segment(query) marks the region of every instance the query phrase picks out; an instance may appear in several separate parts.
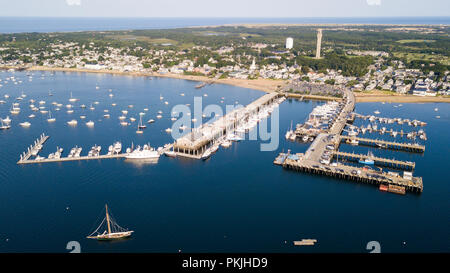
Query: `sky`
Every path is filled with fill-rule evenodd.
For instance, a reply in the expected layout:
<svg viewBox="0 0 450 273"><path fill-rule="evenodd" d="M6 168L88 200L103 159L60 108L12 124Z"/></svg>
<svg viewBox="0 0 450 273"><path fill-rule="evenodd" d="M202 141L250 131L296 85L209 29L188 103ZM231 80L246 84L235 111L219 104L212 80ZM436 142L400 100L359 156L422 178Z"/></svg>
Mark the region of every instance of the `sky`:
<svg viewBox="0 0 450 273"><path fill-rule="evenodd" d="M0 0L0 16L16 16L29 17L33 16L46 17L261 17L271 17L275 18L286 17L388 17L408 16L412 17L421 16L450 16L450 0L310 0L184 0L38 0Z"/></svg>

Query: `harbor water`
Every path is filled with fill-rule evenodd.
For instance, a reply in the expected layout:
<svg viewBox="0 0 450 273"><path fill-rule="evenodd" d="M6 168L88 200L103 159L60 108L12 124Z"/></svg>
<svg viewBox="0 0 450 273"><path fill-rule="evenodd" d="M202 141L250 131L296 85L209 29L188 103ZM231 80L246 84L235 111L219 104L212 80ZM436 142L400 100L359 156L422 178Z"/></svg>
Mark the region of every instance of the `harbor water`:
<svg viewBox="0 0 450 273"><path fill-rule="evenodd" d="M0 99L7 102L0 105L0 118L12 118L11 128L0 132L0 252L68 252L65 247L69 241L79 241L82 252L366 252L368 241L379 241L382 252L446 252L450 251L448 240L450 200L450 185L447 178L450 129L450 105L440 103L412 104L384 103L357 103L355 111L368 116L378 109L380 117L399 117L424 121L428 123L423 129L427 132L426 150L424 155L343 144L339 150L366 154L370 150L377 156L417 162L414 175L423 177L424 189L422 194L398 195L379 191L375 186L285 170L272 162L281 151L305 152L310 143L290 142L283 137L292 124L303 123L313 108L324 102L287 100L280 105L279 126L280 143L276 151L260 152L261 141L235 141L230 148L222 148L206 161L161 156L156 164L139 164L121 159L113 159L22 165L16 165L20 155L42 132L50 136L39 155L45 156L56 151L56 146L64 148L63 157L76 145L83 148L83 156L96 144L102 146L102 155L114 141L121 141L124 147L148 143L155 148L174 141L164 130L172 125L171 117L172 107L178 104L188 104L193 108L194 96L202 96L203 105L216 104L221 106L239 104L245 105L265 94L260 91L225 85L212 84L196 90L197 82L167 78L122 76L105 74L50 72L4 72L0 73ZM114 242L100 242L84 238L95 228L106 202L119 225L135 231L130 239ZM34 99L36 107L41 99L57 120L53 123L47 123L48 115L30 111L29 99ZM142 120L155 119L141 134L136 134L139 113L149 108ZM14 116L10 114L11 105L22 93L27 95L20 103L21 113ZM127 118L136 117L136 121L123 128L118 121L122 110L128 110ZM409 142L409 139L373 133L359 136ZM293 246L293 240L316 239L316 246ZM405 125L387 124L387 128L408 131L421 129ZM70 115L66 108L71 93L77 100ZM78 119L77 127L67 126L67 120ZM53 101L63 104L59 111L54 110ZM355 125L360 126L369 122L356 118ZM32 123L28 129L18 124L25 121ZM89 120L96 122L94 128L84 125ZM110 118L104 118L105 110L109 110ZM155 117L162 110L162 119ZM84 110L80 108L81 103L87 106ZM27 118L32 112L36 118ZM79 115L87 115L82 121Z"/></svg>

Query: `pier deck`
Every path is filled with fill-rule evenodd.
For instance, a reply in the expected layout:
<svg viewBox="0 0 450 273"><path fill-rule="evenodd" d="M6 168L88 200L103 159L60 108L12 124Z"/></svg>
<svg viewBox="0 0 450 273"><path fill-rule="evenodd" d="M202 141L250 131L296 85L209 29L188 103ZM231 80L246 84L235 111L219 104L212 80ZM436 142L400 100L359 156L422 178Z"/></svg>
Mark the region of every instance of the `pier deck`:
<svg viewBox="0 0 450 273"><path fill-rule="evenodd" d="M413 192L417 192L419 193L423 191L423 187L422 178L418 177L414 177L410 180L400 177L386 174L386 173L381 174L372 170L365 170L362 168L339 164L335 167L325 166L314 161L302 158L299 160L294 160L286 158L282 166L287 169L291 169L308 173L318 174L355 181L365 183L380 185L380 184L387 185L393 185L403 187L407 190ZM299 154L300 158L301 154Z"/></svg>
<svg viewBox="0 0 450 273"><path fill-rule="evenodd" d="M124 153L122 154L108 155L90 156L70 157L65 157L49 159L47 158L39 160L20 160L16 163L20 165L23 164L37 164L44 163L65 162L72 161L91 160L108 159L121 158L125 158L128 154Z"/></svg>
<svg viewBox="0 0 450 273"><path fill-rule="evenodd" d="M423 183L421 177L406 176L402 177L395 173L377 171L369 168L363 168L337 163L332 166L328 164L322 164L322 157L326 150L330 151L332 156L337 156L354 160L365 159L369 156L340 152L338 151L341 141L355 138L361 143L376 146L380 146L393 149L423 152L426 147L416 144L401 143L344 136L341 135L350 117L354 119L353 111L355 106L355 98L353 93L348 90L344 90L345 105L339 114L332 122L330 128L319 132L310 146L304 154L297 154L294 156L282 153L275 159L274 164L279 165L286 169L290 169L307 173L318 174L359 182L378 185L394 192L403 192L408 191L420 193L423 191ZM376 157L371 157L377 165L381 165L409 169L414 169L416 163L410 162L405 162L393 159L388 159Z"/></svg>
<svg viewBox="0 0 450 273"><path fill-rule="evenodd" d="M347 141L348 140L352 140L352 139L356 140L360 143L367 145L385 148L397 150L403 150L411 152L417 152L421 153L425 152L425 146L417 144L409 143L392 142L383 140L373 139L363 138L351 136L341 136L341 140Z"/></svg>
<svg viewBox="0 0 450 273"><path fill-rule="evenodd" d="M200 159L207 148L219 139L227 135L228 132L234 131L236 127L248 120L251 116L257 114L261 108L274 102L281 94L274 92L273 93L269 93L257 99L245 107L236 109L218 119L212 123L207 123L202 125L198 128L193 129L191 132L180 138L174 143L173 147L178 156L188 157L189 158Z"/></svg>
<svg viewBox="0 0 450 273"><path fill-rule="evenodd" d="M370 158L370 159L374 160L375 164L375 165L386 166L395 168L400 169L400 168L409 170L413 170L415 167L415 162L403 161L392 159L383 158L374 156L370 157L367 155L362 154L348 153L344 152L334 151L333 154L334 157L347 159L348 160L356 161L363 160Z"/></svg>

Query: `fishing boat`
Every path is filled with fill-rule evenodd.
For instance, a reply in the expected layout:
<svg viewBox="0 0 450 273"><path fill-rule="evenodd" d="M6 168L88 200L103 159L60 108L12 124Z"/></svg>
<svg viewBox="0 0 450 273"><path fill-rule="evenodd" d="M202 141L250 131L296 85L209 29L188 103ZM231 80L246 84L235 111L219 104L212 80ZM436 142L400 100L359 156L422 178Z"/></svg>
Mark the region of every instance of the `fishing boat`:
<svg viewBox="0 0 450 273"><path fill-rule="evenodd" d="M141 149L139 146L130 153L124 158L129 159L133 159L137 160L142 159L158 159L160 156L160 154L153 148L146 144Z"/></svg>
<svg viewBox="0 0 450 273"><path fill-rule="evenodd" d="M372 158L374 157L372 152L369 151L366 158L364 160L360 159L359 162L359 163L367 165L374 165L374 160Z"/></svg>
<svg viewBox="0 0 450 273"><path fill-rule="evenodd" d="M131 236L131 234L135 231L130 231L119 226L109 214L108 211L108 207L106 203L105 207L106 215L105 217L95 231L90 234L91 235L87 236L88 239L105 240L114 240L127 238ZM102 233L100 230L104 224L106 221L106 228Z"/></svg>

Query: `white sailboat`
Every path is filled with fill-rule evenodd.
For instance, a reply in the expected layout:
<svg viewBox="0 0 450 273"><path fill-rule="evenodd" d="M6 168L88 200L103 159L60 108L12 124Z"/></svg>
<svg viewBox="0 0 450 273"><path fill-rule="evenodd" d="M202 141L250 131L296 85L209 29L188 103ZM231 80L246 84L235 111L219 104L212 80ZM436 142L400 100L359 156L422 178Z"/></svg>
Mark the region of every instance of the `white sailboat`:
<svg viewBox="0 0 450 273"><path fill-rule="evenodd" d="M88 239L107 240L114 240L126 238L131 236L131 234L135 231L130 231L119 226L109 214L108 211L108 207L109 206L105 205L106 215L105 217L97 229L88 236L87 237ZM106 229L102 232L100 232L100 230L105 223L106 221Z"/></svg>
<svg viewBox="0 0 450 273"><path fill-rule="evenodd" d="M56 120L57 119L51 116L51 112L49 110L49 118L46 120L51 123L51 122L55 122Z"/></svg>

